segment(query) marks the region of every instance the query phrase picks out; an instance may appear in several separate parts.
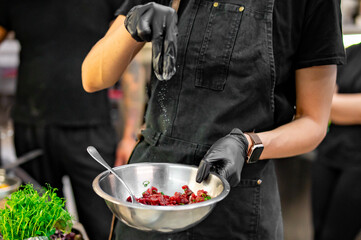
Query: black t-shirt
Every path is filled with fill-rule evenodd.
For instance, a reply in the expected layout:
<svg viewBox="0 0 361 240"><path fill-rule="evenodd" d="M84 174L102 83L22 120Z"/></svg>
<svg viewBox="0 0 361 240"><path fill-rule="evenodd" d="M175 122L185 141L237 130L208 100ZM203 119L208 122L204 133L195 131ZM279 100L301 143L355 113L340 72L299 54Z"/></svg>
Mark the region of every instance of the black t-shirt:
<svg viewBox="0 0 361 240"><path fill-rule="evenodd" d="M337 125L331 124L328 133L323 141L317 149L318 155L318 159L326 164L336 167L346 168L351 167L361 167L361 149L360 147L361 125ZM338 89L339 93L350 94L357 93L361 93L361 43L359 44L350 46L346 49L347 57L347 65L339 66L337 79Z"/></svg>
<svg viewBox="0 0 361 240"><path fill-rule="evenodd" d="M275 103L275 127L290 121L295 113L295 70L319 65L336 64L343 64L345 61L345 52L342 41L342 34L340 4L340 0L300 0L296 1L284 0L275 0L273 18L273 45L276 70ZM120 15L126 15L133 6L150 2L146 0L127 0L117 12ZM193 1L182 0L178 13L180 19L182 16L182 12L186 5ZM159 0L155 2L165 5L170 5L170 0ZM235 3L238 0L222 0L222 1Z"/></svg>
<svg viewBox="0 0 361 240"><path fill-rule="evenodd" d="M13 109L13 121L30 124L39 123L69 125L91 125L110 122L110 106L106 90L90 94L83 90L81 78L81 65L85 57L95 43L104 36L109 27L109 23L114 19L114 14L124 1L120 0L66 0L62 1L48 0L0 0L0 25L6 29L14 31L21 47L16 97L16 103Z"/></svg>

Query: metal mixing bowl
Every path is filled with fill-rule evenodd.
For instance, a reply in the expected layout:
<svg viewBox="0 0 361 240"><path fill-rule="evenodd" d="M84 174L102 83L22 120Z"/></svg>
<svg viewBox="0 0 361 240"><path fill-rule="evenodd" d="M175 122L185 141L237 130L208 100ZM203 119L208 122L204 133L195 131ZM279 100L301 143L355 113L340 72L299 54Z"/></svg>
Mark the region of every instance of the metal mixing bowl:
<svg viewBox="0 0 361 240"><path fill-rule="evenodd" d="M117 218L129 226L144 231L175 232L184 230L196 225L206 218L218 202L225 198L228 194L230 190L229 183L223 178L215 174L211 174L206 180L199 184L195 181L197 171L197 167L179 164L159 163L136 163L113 168L122 178L127 184L136 197L141 197L143 192L151 186L157 187L159 191L171 196L176 192L183 192L182 186L187 185L195 194L198 190L202 189L208 192L212 199L202 202L193 204L176 206L155 206L136 204L125 201L129 195L124 186L108 171L104 171L95 178L93 182L93 188L96 193L105 200L109 208ZM151 182L146 186L142 183L146 183Z"/></svg>
<svg viewBox="0 0 361 240"><path fill-rule="evenodd" d="M9 186L2 188L0 188L0 200L8 196L13 192L14 192L20 187L21 183L21 179L15 176L6 176L3 181L0 182L0 184L6 184Z"/></svg>

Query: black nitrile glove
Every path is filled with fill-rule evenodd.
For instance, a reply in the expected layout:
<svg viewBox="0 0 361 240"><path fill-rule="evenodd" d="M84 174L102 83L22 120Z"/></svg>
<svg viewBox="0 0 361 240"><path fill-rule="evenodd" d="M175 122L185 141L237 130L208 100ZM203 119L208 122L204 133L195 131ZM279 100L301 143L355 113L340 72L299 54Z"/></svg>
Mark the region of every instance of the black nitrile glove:
<svg viewBox="0 0 361 240"><path fill-rule="evenodd" d="M178 19L176 11L170 7L169 7L152 2L144 5L139 5L132 8L127 15L124 23L127 30L136 41L143 42L143 41L152 42L152 53L153 67L155 74L159 80L168 80L175 74L176 70L177 40L178 31L177 24Z"/></svg>
<svg viewBox="0 0 361 240"><path fill-rule="evenodd" d="M200 163L197 173L196 180L199 183L208 177L210 170L214 171L225 178L226 178L232 187L237 186L241 179L241 172L247 155L248 141L240 129L234 128L229 134L222 138L216 141L207 152Z"/></svg>

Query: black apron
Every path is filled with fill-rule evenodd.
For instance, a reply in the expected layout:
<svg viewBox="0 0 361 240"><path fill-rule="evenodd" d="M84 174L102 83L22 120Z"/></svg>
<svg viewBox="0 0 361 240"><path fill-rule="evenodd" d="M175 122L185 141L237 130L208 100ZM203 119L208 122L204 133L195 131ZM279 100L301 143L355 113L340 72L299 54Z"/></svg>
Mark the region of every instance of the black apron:
<svg viewBox="0 0 361 240"><path fill-rule="evenodd" d="M272 37L272 20L274 0L257 1L253 0L226 0L217 2L208 0L190 0L181 2L180 14L178 26L179 30L177 65L177 74L170 81L158 81L153 74L150 86L151 94L146 115L147 129L142 132L142 136L131 157L130 163L145 162L164 162L188 164L198 166L201 159L212 144L236 127L244 131L262 131L274 128L274 100L275 70ZM242 174L242 179L238 187L232 187L228 197L220 202L206 219L195 227L182 232L171 234L138 231L125 225L119 221L116 228L116 239L133 240L162 239L166 240L217 239L259 239L264 240L283 239L283 231L279 197L273 161L263 160L255 164L245 165Z"/></svg>

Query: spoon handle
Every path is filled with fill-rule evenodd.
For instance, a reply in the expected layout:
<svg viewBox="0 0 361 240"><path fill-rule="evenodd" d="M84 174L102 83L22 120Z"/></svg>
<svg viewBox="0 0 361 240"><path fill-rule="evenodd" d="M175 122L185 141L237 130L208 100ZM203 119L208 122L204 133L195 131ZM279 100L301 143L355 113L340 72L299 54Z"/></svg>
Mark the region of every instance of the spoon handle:
<svg viewBox="0 0 361 240"><path fill-rule="evenodd" d="M136 203L135 197L130 189L120 176L110 167L108 163L104 160L96 149L96 148L92 146L88 146L87 149L88 152L96 161L102 165L107 169L123 184L130 195L131 199L133 203Z"/></svg>

